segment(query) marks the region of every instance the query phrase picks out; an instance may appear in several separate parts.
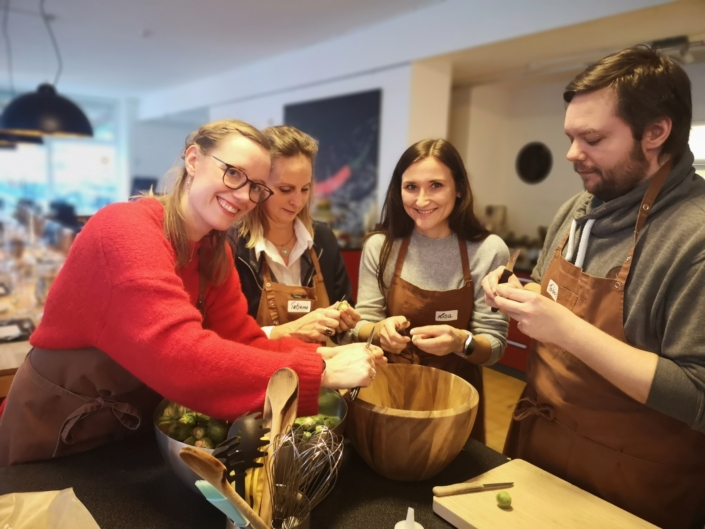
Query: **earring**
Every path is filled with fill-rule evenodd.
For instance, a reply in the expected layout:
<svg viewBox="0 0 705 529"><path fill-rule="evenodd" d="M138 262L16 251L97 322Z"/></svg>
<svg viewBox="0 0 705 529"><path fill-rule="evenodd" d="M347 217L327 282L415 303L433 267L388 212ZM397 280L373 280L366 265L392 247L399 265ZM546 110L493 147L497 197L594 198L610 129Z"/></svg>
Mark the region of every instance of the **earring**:
<svg viewBox="0 0 705 529"><path fill-rule="evenodd" d="M191 187L193 180L193 176L190 176L187 181L186 186L187 191L190 192Z"/></svg>

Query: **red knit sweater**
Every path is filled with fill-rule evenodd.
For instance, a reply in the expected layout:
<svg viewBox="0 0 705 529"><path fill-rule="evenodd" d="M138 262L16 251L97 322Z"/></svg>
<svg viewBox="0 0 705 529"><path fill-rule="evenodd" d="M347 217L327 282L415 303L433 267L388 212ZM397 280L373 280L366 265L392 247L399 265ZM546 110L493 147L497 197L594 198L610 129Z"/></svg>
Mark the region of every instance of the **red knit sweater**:
<svg viewBox="0 0 705 529"><path fill-rule="evenodd" d="M262 408L269 377L279 368L292 367L300 379L299 410L304 415L316 413L323 361L314 346L292 339L268 340L255 321L247 313L247 304L229 251L231 273L223 285L207 288L205 302L209 330L203 329L200 312L195 308L199 289L198 258L185 267L175 270L176 253L163 232L163 207L156 199L142 199L135 202L109 205L92 217L77 238L48 296L43 319L29 340L33 346L48 349L97 347L158 393L185 406L218 418L232 419L248 411Z"/></svg>

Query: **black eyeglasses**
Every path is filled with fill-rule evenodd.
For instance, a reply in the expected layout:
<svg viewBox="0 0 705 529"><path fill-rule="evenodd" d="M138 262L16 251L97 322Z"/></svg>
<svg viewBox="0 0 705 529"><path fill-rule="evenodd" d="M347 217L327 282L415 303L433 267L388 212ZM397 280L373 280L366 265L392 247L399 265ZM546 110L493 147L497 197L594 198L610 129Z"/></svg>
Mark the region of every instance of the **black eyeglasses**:
<svg viewBox="0 0 705 529"><path fill-rule="evenodd" d="M230 189L235 190L242 188L249 183L250 184L249 193L249 199L255 203L261 203L267 200L274 192L263 184L251 181L244 171L223 161L212 155L210 156L225 167L223 178L224 185Z"/></svg>

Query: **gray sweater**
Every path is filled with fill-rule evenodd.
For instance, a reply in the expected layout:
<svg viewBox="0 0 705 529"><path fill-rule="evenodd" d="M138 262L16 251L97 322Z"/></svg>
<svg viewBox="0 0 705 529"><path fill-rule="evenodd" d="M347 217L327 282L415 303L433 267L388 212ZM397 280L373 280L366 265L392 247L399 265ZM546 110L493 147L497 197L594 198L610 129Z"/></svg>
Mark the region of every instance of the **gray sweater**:
<svg viewBox="0 0 705 529"><path fill-rule="evenodd" d="M461 288L463 284L462 264L456 234L440 239L427 238L413 230L409 247L401 273L401 278L422 289L444 291ZM509 254L506 244L497 236L491 235L481 242L466 242L472 279L474 284L474 309L469 329L473 334L485 337L492 346L492 355L484 365L491 365L501 358L505 349L508 326L508 319L503 313L493 313L485 302L481 282L489 271L506 264ZM377 273L381 248L385 238L381 233L368 238L364 246L360 266L358 297L356 308L363 318L358 324L356 330L366 323L380 321L386 318L386 303L388 288L381 292L377 280ZM385 284L389 287L401 242L400 238L393 243L385 271Z"/></svg>
<svg viewBox="0 0 705 529"><path fill-rule="evenodd" d="M705 274L705 180L694 172L692 154L687 153L669 174L639 236L629 279L625 291L624 321L625 333L629 345L658 354L660 358L647 402L649 407L685 422L695 429L705 432ZM589 218L595 219L588 242L583 271L594 276L606 277L624 262L633 240L633 233L640 203L648 186L648 181L627 194L604 204L585 191L578 194L561 207L548 231L543 253L533 273L534 280L540 282L557 247L569 229L574 218L581 229Z"/></svg>

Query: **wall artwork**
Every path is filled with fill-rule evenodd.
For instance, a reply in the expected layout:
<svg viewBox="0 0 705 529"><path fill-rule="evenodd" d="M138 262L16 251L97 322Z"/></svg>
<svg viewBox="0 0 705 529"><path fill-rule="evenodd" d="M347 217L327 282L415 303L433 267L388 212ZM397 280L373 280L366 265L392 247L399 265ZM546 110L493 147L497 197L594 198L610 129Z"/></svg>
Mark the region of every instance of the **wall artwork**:
<svg viewBox="0 0 705 529"><path fill-rule="evenodd" d="M313 217L328 223L335 232L341 247L352 249L360 248L365 233L372 228L378 220L377 195L379 139L381 100L381 89L348 95L294 104L285 106L285 123L300 129L319 141L319 151L314 170L315 177Z"/></svg>

